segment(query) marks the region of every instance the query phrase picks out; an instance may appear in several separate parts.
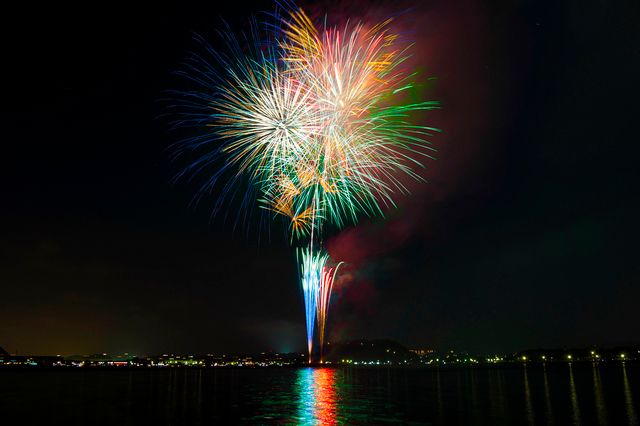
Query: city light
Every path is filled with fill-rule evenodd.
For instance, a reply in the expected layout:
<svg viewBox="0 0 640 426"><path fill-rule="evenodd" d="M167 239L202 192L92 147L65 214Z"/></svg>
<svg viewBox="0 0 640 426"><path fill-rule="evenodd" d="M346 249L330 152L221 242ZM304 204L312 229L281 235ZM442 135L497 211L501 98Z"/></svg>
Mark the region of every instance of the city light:
<svg viewBox="0 0 640 426"><path fill-rule="evenodd" d="M507 364L551 364L564 362L573 364L588 363L630 362L640 359L638 347L599 348L597 351L590 348L572 348L572 353L567 353L565 349L546 349L544 355L537 351L523 351L510 355L477 356L471 353L449 350L442 352L432 349L408 349L395 342L383 342L377 345L376 341L358 340L357 341L333 342L322 363L328 365L342 364L348 366L374 366L381 365L438 367L443 366L470 366L502 363ZM265 351L253 354L185 354L165 353L160 355L140 356L132 353L112 354L103 352L89 355L52 356L17 355L4 352L0 354L0 367L11 367L22 366L29 367L96 368L125 368L129 367L170 368L278 367L287 366L300 366L308 364L308 353L295 352L283 353Z"/></svg>

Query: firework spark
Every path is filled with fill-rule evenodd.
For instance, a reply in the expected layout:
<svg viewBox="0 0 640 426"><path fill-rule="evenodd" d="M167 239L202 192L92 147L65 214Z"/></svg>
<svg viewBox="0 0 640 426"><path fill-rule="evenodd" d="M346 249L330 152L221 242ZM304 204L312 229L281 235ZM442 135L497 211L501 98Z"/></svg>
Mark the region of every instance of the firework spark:
<svg viewBox="0 0 640 426"><path fill-rule="evenodd" d="M343 262L340 262L337 266L328 268L324 266L321 272L321 277L318 291L317 312L318 331L320 354L320 362L323 362L323 356L325 332L325 327L328 315L328 310L330 302L331 294L336 275L339 268Z"/></svg>
<svg viewBox="0 0 640 426"><path fill-rule="evenodd" d="M305 307L305 313L307 332L307 339L309 359L310 360L313 347L313 336L320 291L323 279L323 272L328 258L328 254L318 251L314 252L312 248L307 248L298 250L298 256L300 268L301 282Z"/></svg>

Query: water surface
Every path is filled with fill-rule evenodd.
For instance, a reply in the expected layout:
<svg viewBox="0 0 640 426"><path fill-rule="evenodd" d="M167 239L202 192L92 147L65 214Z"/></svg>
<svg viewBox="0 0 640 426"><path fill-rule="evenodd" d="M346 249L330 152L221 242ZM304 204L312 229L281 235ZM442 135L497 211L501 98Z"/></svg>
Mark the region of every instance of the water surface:
<svg viewBox="0 0 640 426"><path fill-rule="evenodd" d="M232 424L325 425L340 424L353 425L386 424L443 425L638 425L640 387L640 365L628 363L601 364L515 365L495 368L454 369L326 368L111 370L0 370L0 411L4 419L17 419L19 424L109 425L219 425Z"/></svg>

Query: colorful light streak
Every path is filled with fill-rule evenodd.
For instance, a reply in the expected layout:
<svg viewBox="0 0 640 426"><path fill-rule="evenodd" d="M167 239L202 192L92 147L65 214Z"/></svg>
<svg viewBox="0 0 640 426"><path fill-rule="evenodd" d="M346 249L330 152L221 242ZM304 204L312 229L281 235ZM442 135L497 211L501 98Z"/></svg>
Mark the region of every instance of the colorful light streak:
<svg viewBox="0 0 640 426"><path fill-rule="evenodd" d="M296 424L305 425L328 425L343 424L345 419L339 419L339 405L340 399L337 391L338 381L336 370L327 368L305 368L297 370L298 378L296 382L296 389L298 396L298 415L296 419Z"/></svg>
<svg viewBox="0 0 640 426"><path fill-rule="evenodd" d="M339 268L343 262L341 262L335 267L327 268L326 266L322 268L320 284L318 291L317 314L318 330L320 354L320 362L323 362L324 341L325 333L325 328L328 315L328 310L330 302L331 294L336 275Z"/></svg>
<svg viewBox="0 0 640 426"><path fill-rule="evenodd" d="M310 363L313 346L313 339L315 322L323 271L328 257L327 253L318 252L314 252L312 248L306 249L299 249L298 254L300 265L301 284L304 298L308 350L309 358Z"/></svg>
<svg viewBox="0 0 640 426"><path fill-rule="evenodd" d="M336 380L336 370L327 368L319 368L314 370L314 380L315 384L314 391L314 416L318 424L323 425L334 425L339 423L338 414L338 396L336 390L337 385Z"/></svg>

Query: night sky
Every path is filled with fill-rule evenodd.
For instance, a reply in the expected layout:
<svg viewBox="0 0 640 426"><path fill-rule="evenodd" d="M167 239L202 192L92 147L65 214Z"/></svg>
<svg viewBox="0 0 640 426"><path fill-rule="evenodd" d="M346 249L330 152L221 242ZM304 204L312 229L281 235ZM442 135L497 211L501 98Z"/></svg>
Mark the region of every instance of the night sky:
<svg viewBox="0 0 640 426"><path fill-rule="evenodd" d="M638 9L624 8L609 1L551 2L546 6L532 0L515 2L425 1L415 8L409 2L355 2L353 8L334 7L341 14L366 11L367 17L402 12L403 32L417 41L412 64L425 76L438 77L425 86L425 97L442 101L443 110L427 114L424 121L444 129L434 140L438 159L426 163L427 185L416 186L385 219L366 220L326 240L331 255L350 262L336 290L329 321L329 339L391 338L411 347L497 352L539 347L639 342L638 304L640 299L638 165L640 150L638 133L640 54ZM140 354L305 350L303 307L293 252L276 226L269 237L233 228L233 222L210 217L212 199L190 205L196 187L186 182L170 182L182 165L170 162L167 147L181 136L168 129L165 92L184 84L173 74L194 44L194 31L213 41L222 17L241 30L251 14L273 9L271 3L195 6L183 3L137 11L110 3L83 9L9 10L3 12L0 189L0 345L11 352L42 354L125 352ZM309 8L322 14L323 4Z"/></svg>

